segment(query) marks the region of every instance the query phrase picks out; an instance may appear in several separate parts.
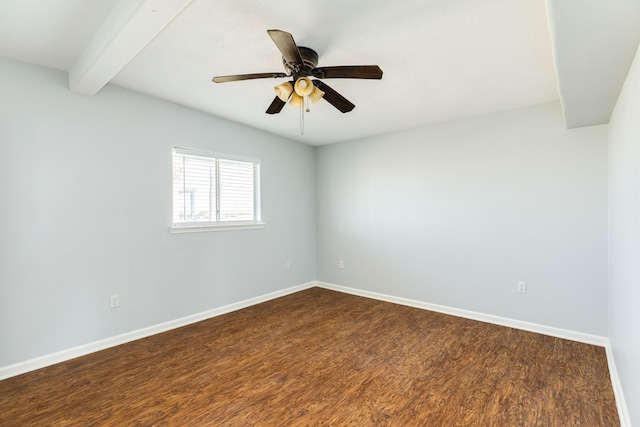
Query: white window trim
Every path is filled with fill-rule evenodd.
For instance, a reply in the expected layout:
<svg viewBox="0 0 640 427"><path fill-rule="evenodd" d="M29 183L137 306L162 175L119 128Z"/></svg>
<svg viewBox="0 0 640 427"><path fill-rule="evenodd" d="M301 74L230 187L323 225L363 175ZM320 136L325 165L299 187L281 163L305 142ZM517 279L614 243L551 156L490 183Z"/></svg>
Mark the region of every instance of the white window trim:
<svg viewBox="0 0 640 427"><path fill-rule="evenodd" d="M264 228L266 224L261 219L261 204L259 199L256 213L259 219L250 221L239 221L235 222L229 221L222 222L190 223L185 223L177 224L173 223L169 228L169 233L174 234L193 233L218 231L241 230L260 229ZM260 160L241 156L237 156L195 149L180 147L177 146L172 149L181 154L194 154L228 160L233 160L253 163L260 165ZM260 178L258 175L258 186L256 196L260 199ZM172 196L172 204L173 202L173 194Z"/></svg>
<svg viewBox="0 0 640 427"><path fill-rule="evenodd" d="M211 157L228 160L232 160L260 164L261 162L259 159L250 157L228 154L212 151L176 146L172 148L179 154L195 155L199 155L207 157Z"/></svg>
<svg viewBox="0 0 640 427"><path fill-rule="evenodd" d="M239 222L227 222L219 224L209 224L203 225L195 223L195 224L175 226L169 228L171 234L189 233L219 231L237 230L260 229L264 228L266 224L261 221L243 221Z"/></svg>

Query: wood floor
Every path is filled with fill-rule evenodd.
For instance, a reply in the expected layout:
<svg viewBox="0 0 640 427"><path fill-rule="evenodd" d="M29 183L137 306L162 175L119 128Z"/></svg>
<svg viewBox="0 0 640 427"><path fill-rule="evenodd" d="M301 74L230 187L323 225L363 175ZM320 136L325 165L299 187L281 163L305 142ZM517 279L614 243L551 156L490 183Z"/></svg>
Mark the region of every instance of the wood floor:
<svg viewBox="0 0 640 427"><path fill-rule="evenodd" d="M0 426L65 425L278 426L318 425L339 426L619 426L619 421L603 348L335 292L317 287L166 333L136 341L0 382Z"/></svg>

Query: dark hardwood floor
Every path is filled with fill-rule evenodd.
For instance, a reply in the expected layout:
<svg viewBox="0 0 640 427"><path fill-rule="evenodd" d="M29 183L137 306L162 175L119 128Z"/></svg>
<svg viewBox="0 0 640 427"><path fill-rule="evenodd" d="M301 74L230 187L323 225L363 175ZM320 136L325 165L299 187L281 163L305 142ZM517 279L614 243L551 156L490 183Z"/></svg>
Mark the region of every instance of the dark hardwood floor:
<svg viewBox="0 0 640 427"><path fill-rule="evenodd" d="M308 425L361 426L619 426L604 348L316 288L312 288L232 313L96 353L0 382L0 426L90 425L287 426Z"/></svg>

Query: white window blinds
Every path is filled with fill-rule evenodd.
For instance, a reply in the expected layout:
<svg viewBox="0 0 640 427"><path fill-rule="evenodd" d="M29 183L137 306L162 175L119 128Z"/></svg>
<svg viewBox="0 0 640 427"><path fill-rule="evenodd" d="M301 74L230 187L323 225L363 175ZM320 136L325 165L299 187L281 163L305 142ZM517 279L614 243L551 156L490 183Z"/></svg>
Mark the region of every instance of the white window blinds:
<svg viewBox="0 0 640 427"><path fill-rule="evenodd" d="M260 198L259 185L260 165L258 161L250 161L231 159L183 148L174 148L172 157L173 171L173 227L198 225L202 226L244 222L253 222L260 221Z"/></svg>

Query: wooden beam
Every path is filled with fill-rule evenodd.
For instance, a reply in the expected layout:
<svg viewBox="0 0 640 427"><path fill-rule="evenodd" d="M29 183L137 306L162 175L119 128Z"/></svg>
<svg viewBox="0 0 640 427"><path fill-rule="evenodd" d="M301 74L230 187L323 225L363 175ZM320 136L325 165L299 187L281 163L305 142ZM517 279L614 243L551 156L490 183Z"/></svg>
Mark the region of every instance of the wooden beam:
<svg viewBox="0 0 640 427"><path fill-rule="evenodd" d="M94 95L103 87L186 7L194 0L121 0L116 6L108 18L79 58L69 71L69 82L71 91L79 94Z"/></svg>

